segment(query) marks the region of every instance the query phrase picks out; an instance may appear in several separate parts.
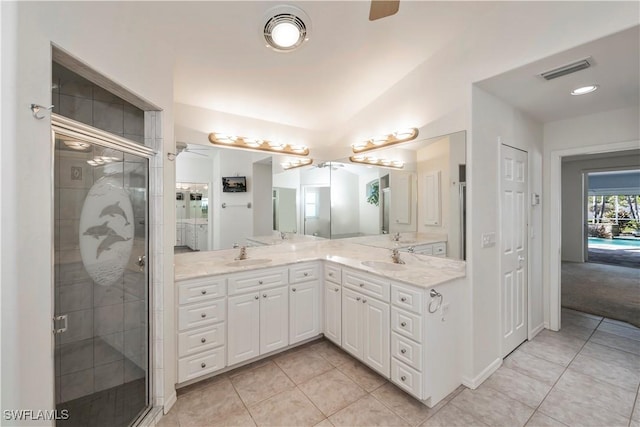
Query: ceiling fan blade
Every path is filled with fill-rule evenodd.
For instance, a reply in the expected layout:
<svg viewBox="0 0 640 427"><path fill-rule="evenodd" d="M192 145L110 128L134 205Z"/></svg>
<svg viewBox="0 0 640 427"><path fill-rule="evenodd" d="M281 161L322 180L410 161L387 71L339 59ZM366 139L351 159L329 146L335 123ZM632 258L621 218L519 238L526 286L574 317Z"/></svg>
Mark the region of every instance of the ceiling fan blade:
<svg viewBox="0 0 640 427"><path fill-rule="evenodd" d="M372 21L393 15L398 12L400 0L371 0L371 5L369 17L369 20Z"/></svg>

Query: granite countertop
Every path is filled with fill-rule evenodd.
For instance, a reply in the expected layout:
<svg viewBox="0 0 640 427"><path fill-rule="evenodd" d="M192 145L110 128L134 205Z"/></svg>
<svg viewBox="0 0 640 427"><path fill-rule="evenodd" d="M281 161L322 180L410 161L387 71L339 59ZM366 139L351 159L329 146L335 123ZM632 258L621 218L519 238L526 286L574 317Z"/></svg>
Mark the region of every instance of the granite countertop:
<svg viewBox="0 0 640 427"><path fill-rule="evenodd" d="M277 245L285 243L294 243L314 241L320 241L327 240L321 237L307 235L303 235L292 233L285 233L286 235L285 239L281 239L280 233L273 233L275 234L264 236L254 236L247 238L247 242L257 243L265 245Z"/></svg>
<svg viewBox="0 0 640 427"><path fill-rule="evenodd" d="M248 262L243 266L238 266L235 260L239 253L239 249L186 253L175 255L175 279L178 281L214 275L229 274L272 267L285 266L302 262L325 260L347 267L371 273L396 281L422 287L431 287L466 275L466 265L464 261L414 254L402 253L401 258L406 264L392 264L390 249L372 247L340 240L322 240L314 242L286 243L273 246L266 246L247 248ZM374 261L374 266L363 265L362 261Z"/></svg>
<svg viewBox="0 0 640 427"><path fill-rule="evenodd" d="M389 249L401 249L420 245L447 242L447 234L425 233L401 233L398 241L393 240L393 235L388 234L382 235L378 235L366 236L343 239L351 243L355 243L363 245Z"/></svg>

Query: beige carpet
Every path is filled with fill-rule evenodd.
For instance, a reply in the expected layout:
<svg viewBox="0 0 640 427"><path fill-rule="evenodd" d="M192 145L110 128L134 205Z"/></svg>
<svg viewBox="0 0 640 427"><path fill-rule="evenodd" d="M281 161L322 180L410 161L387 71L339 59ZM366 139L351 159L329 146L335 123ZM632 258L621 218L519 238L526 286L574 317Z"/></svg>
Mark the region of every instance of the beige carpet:
<svg viewBox="0 0 640 427"><path fill-rule="evenodd" d="M640 327L640 269L610 265L591 263L584 263L562 262L561 305L567 308L623 321Z"/></svg>

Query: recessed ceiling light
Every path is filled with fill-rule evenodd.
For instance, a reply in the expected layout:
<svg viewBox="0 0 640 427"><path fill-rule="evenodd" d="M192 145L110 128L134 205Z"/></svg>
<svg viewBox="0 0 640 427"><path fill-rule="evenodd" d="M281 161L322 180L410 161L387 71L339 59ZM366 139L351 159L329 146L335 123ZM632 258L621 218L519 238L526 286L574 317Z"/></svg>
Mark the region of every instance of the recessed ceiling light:
<svg viewBox="0 0 640 427"><path fill-rule="evenodd" d="M279 52L289 52L296 49L309 39L310 27L310 21L307 15L297 7L285 5L281 5L273 8L268 11L265 17L265 24L263 30L264 37L267 42L267 47L270 47Z"/></svg>
<svg viewBox="0 0 640 427"><path fill-rule="evenodd" d="M578 95L582 95L593 92L597 90L599 86L597 85L589 85L581 87L575 89L571 91L571 95L578 96Z"/></svg>

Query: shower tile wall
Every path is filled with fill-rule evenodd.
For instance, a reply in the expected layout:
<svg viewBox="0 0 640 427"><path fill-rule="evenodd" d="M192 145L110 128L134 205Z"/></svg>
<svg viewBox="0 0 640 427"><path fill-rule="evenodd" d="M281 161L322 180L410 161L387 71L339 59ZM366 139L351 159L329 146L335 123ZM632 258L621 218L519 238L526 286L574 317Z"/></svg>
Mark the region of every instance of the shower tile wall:
<svg viewBox="0 0 640 427"><path fill-rule="evenodd" d="M123 278L116 284L105 287L93 282L82 264L79 246L79 223L82 206L91 186L102 176L102 168L90 166L87 161L100 152L99 146L89 153L75 152L57 143L55 169L55 261L56 267L55 288L56 314L68 314L68 330L56 337L56 403L65 402L144 377L148 359L146 346L147 322L147 297L144 276L132 262L128 265ZM130 105L60 66L54 65L54 81L59 85L53 92L55 112L62 115L139 142L144 143L144 112ZM146 176L127 172L124 185L129 188L134 206L144 205L138 198L144 198L144 192L135 192L136 188L146 189ZM144 238L145 210L139 208L134 210L136 228L134 246L146 245ZM133 161L125 156L124 160L130 170Z"/></svg>
<svg viewBox="0 0 640 427"><path fill-rule="evenodd" d="M53 63L53 73L52 102L54 106L53 112L139 143L144 145L144 112L113 94L56 63Z"/></svg>

